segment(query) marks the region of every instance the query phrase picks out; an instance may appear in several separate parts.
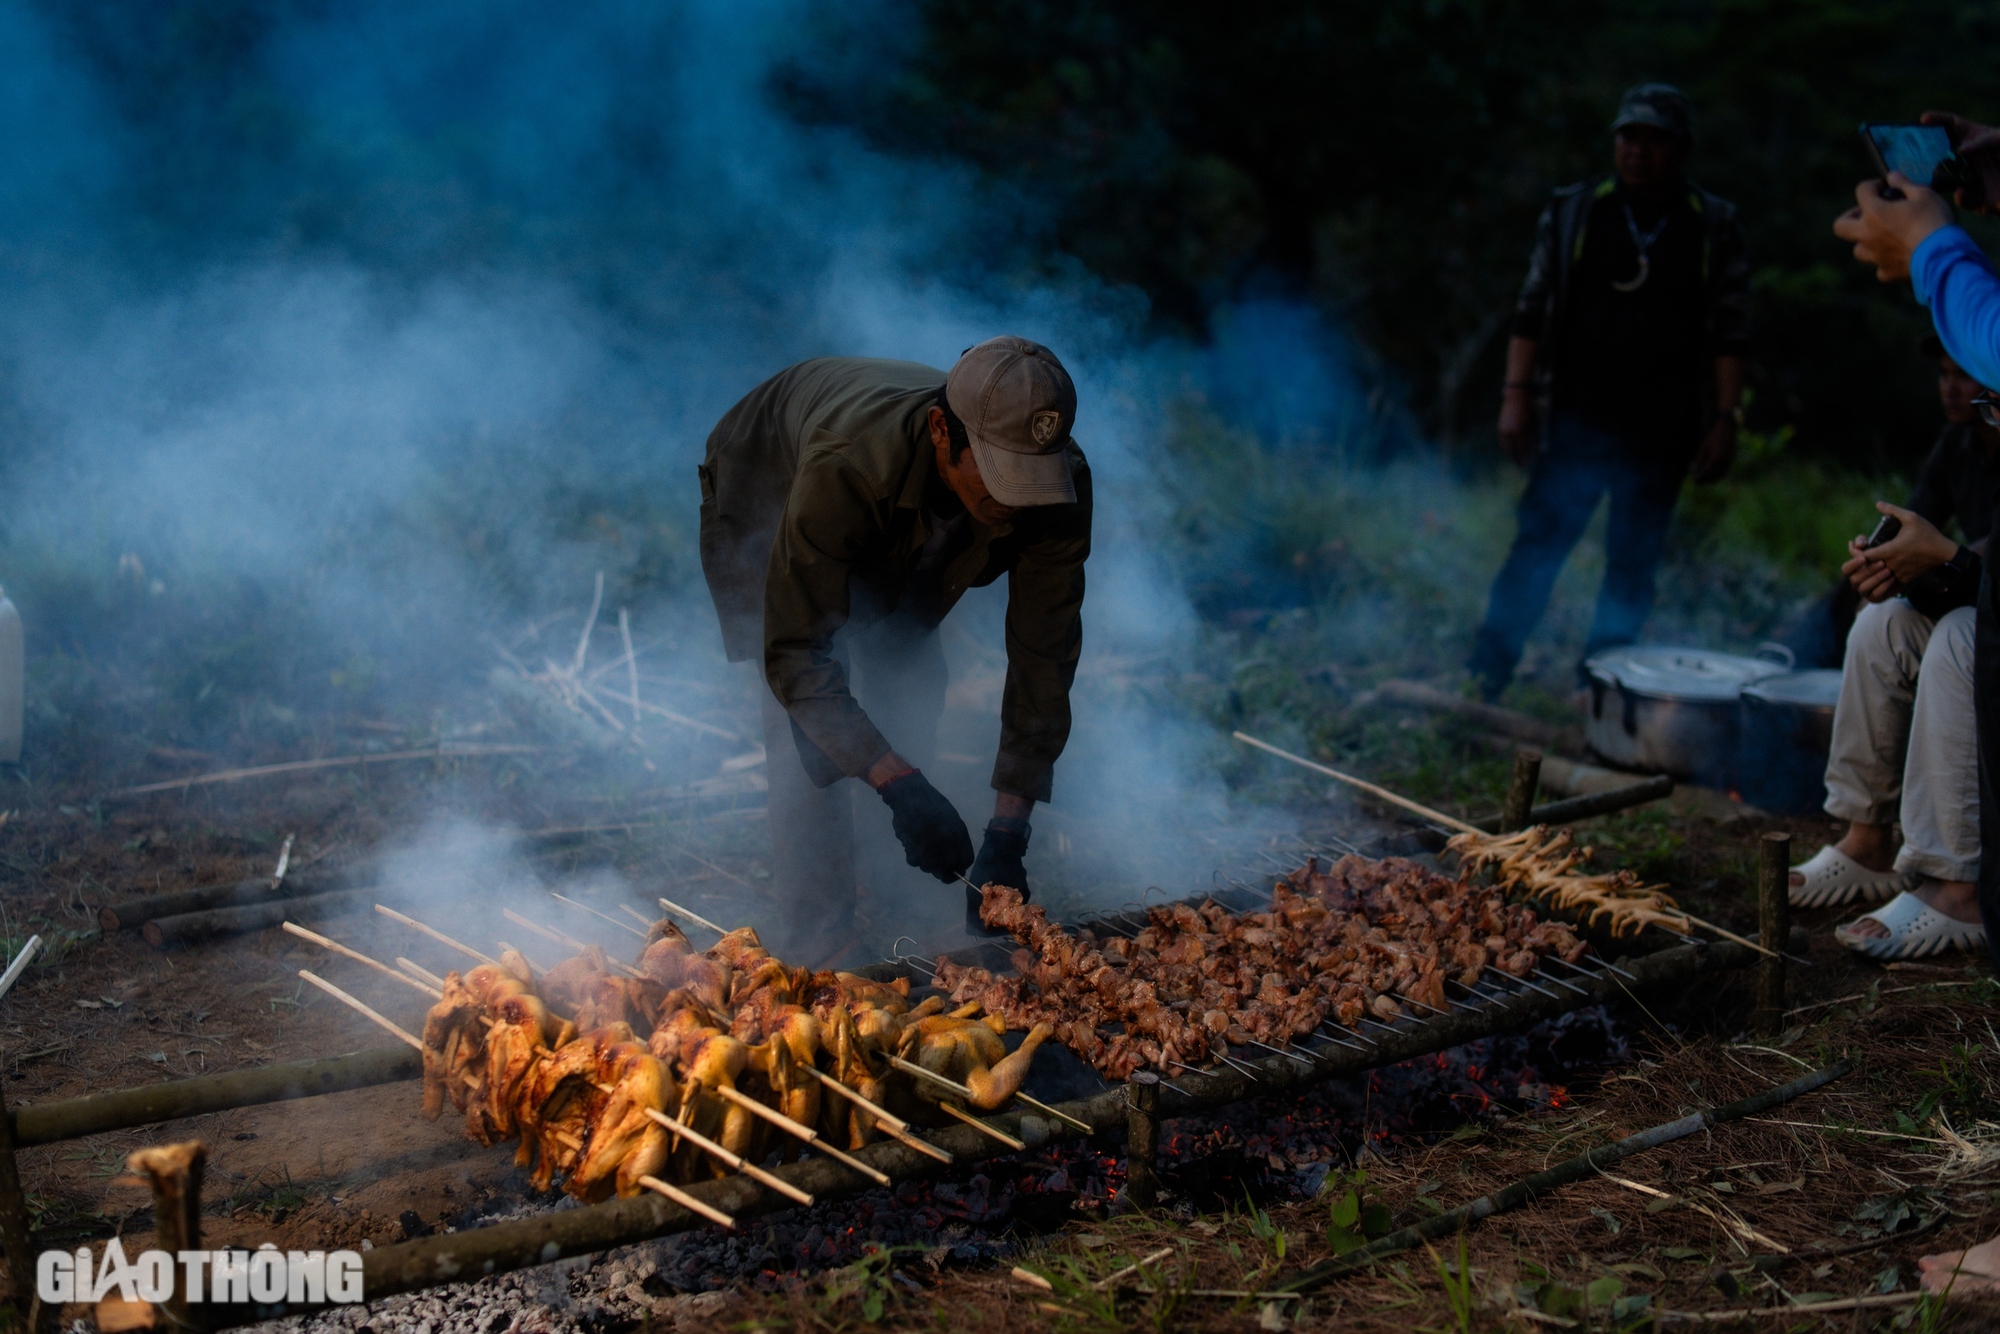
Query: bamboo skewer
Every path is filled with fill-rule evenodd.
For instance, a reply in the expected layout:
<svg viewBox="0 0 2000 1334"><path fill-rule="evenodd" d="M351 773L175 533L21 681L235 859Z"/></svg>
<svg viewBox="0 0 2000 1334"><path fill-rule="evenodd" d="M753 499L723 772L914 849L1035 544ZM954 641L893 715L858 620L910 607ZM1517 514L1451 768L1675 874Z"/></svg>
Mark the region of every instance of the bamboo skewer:
<svg viewBox="0 0 2000 1334"><path fill-rule="evenodd" d="M1343 782L1440 825L1484 839L1493 837L1476 826L1403 797L1386 789L1284 750L1240 731L1231 733L1234 739L1310 770ZM1678 909L1677 914L1692 924L1713 932L1718 936L1772 957L1779 957L1776 951Z"/></svg>
<svg viewBox="0 0 2000 1334"><path fill-rule="evenodd" d="M725 929L662 896L657 899L661 906L672 912L677 913L698 925L702 926L724 937L729 934Z"/></svg>
<svg viewBox="0 0 2000 1334"><path fill-rule="evenodd" d="M540 925L511 909L503 909L503 914L508 920L549 940L581 952L588 948L586 943L547 927ZM620 961L607 957L607 963L633 977L642 977L640 971Z"/></svg>
<svg viewBox="0 0 2000 1334"><path fill-rule="evenodd" d="M976 1097L967 1086L900 1057L890 1056L889 1061L895 1067L918 1077L927 1079L964 1097L969 1101L976 1102ZM1013 1096L1015 1100L1044 1114L1088 1134L1095 1133L1089 1125L1018 1090Z"/></svg>
<svg viewBox="0 0 2000 1334"><path fill-rule="evenodd" d="M41 949L42 944L41 937L37 934L30 936L17 953L7 968L4 974L0 974L0 997L4 997L11 989L29 963Z"/></svg>
<svg viewBox="0 0 2000 1334"><path fill-rule="evenodd" d="M395 961L398 968L419 980L439 988L443 987L444 979L426 970L404 957L398 956Z"/></svg>
<svg viewBox="0 0 2000 1334"><path fill-rule="evenodd" d="M1022 1151L1027 1147L1024 1142L994 1127L951 1103L940 1102L936 1105L949 1115L978 1130L1015 1151Z"/></svg>
<svg viewBox="0 0 2000 1334"><path fill-rule="evenodd" d="M336 954L352 959L389 977L440 1000L443 994L441 989L431 987L418 980L337 942L287 921L281 924L283 930L312 942Z"/></svg>
<svg viewBox="0 0 2000 1334"><path fill-rule="evenodd" d="M638 1179L640 1185L725 1228L734 1230L736 1225L732 1216L699 1200L676 1186L652 1176L643 1176Z"/></svg>
<svg viewBox="0 0 2000 1334"><path fill-rule="evenodd" d="M1377 785L1333 769L1279 748L1240 731L1233 731L1233 738L1243 743L1272 754L1300 766L1347 784L1389 803L1421 816L1427 820L1462 832L1484 835L1476 826L1401 796Z"/></svg>
<svg viewBox="0 0 2000 1334"><path fill-rule="evenodd" d="M374 906L377 912L417 931L448 947L488 964L497 964L498 961L410 917L378 903Z"/></svg>
<svg viewBox="0 0 2000 1334"><path fill-rule="evenodd" d="M643 939L645 932L637 930L621 921L580 902L555 892L551 892L551 898L596 917L623 931L639 936Z"/></svg>
<svg viewBox="0 0 2000 1334"><path fill-rule="evenodd" d="M670 1130L673 1134L684 1137L726 1165L796 1202L808 1206L814 1203L814 1196L796 1187L655 1108L644 1108L646 1115L652 1120ZM599 1090L609 1092L609 1086L598 1085Z"/></svg>
<svg viewBox="0 0 2000 1334"><path fill-rule="evenodd" d="M851 1169L882 1186L893 1184L889 1176L828 1143L817 1131L725 1085L713 1090L726 1099L742 1107Z"/></svg>
<svg viewBox="0 0 2000 1334"><path fill-rule="evenodd" d="M630 905L620 902L618 907L646 927L649 934L651 928L654 924L651 920L646 918Z"/></svg>
<svg viewBox="0 0 2000 1334"><path fill-rule="evenodd" d="M947 1164L955 1161L948 1152L910 1133L909 1124L830 1075L813 1067L801 1065L799 1069L817 1079L832 1091L854 1103L876 1118L877 1126L886 1134L912 1149Z"/></svg>
<svg viewBox="0 0 2000 1334"><path fill-rule="evenodd" d="M298 975L316 987L338 999L411 1046L422 1052L424 1046L419 1039L345 991L303 968Z"/></svg>

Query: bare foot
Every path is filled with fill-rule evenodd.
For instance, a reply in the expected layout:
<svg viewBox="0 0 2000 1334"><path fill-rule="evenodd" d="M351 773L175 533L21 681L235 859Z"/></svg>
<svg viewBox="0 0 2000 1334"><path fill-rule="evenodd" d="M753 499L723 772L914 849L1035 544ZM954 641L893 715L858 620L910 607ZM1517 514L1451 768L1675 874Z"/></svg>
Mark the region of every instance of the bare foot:
<svg viewBox="0 0 2000 1334"><path fill-rule="evenodd" d="M1961 1251L1952 1251L1923 1256L1918 1261L1923 1288L1928 1292L1943 1293L1948 1290L1955 1294L1988 1293L2000 1290L2000 1236Z"/></svg>
<svg viewBox="0 0 2000 1334"><path fill-rule="evenodd" d="M1974 883L1966 881L1942 881L1926 877L1910 892L1928 906L1957 921L1975 924L1981 920ZM1886 938L1890 933L1880 922L1871 917L1864 916L1842 928L1849 935L1868 938Z"/></svg>
<svg viewBox="0 0 2000 1334"><path fill-rule="evenodd" d="M1846 833L1833 847L1871 871L1886 872L1892 869L1896 850L1891 826L1866 824L1858 821L1851 822ZM1806 878L1795 869L1789 876L1789 883L1793 888L1803 887Z"/></svg>

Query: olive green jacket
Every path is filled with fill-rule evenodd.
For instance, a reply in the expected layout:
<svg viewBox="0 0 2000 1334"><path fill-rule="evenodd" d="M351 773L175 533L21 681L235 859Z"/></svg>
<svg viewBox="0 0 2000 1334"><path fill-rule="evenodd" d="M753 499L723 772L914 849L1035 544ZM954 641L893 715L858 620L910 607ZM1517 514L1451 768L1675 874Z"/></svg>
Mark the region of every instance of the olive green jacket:
<svg viewBox="0 0 2000 1334"><path fill-rule="evenodd" d="M700 466L702 563L732 662L762 657L767 680L803 737L823 755L801 754L809 774L822 784L861 774L892 748L852 696L833 641L842 628L869 625L901 609L935 625L969 589L1009 575L1006 643L1008 662L993 788L1043 802L1050 796L1052 770L1070 732L1069 694L1080 652L1085 560L1089 554L1092 507L1089 468L1072 441L1069 451L1079 499L1073 504L1029 508L997 528L969 522L941 558L935 602L920 609L905 605L912 574L931 534L922 502L937 473L927 420L946 373L914 362L825 357L795 365L756 387L717 423Z"/></svg>

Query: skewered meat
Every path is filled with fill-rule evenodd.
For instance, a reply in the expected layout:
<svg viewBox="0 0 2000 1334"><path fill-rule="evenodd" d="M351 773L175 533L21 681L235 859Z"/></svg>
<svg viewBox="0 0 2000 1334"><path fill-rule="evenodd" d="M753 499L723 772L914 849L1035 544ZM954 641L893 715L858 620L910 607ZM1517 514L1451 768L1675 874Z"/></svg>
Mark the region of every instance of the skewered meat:
<svg viewBox="0 0 2000 1334"><path fill-rule="evenodd" d="M1684 934L1693 923L1659 887L1642 885L1630 870L1594 875L1575 874L1574 867L1590 858L1594 849L1574 846L1574 834L1568 830L1552 832L1545 826L1535 826L1506 837L1459 834L1446 847L1457 853L1467 874L1491 867L1501 885L1553 903L1559 908L1586 911L1592 924L1605 920L1614 936L1635 933L1652 924Z"/></svg>
<svg viewBox="0 0 2000 1334"><path fill-rule="evenodd" d="M1068 933L1006 886L986 886L981 917L1024 943L1013 955L1014 980L940 959L938 981L958 1001L976 1000L1018 1029L1051 1023L1071 1048L1111 1078L1124 1078L1142 1063L1164 1068L1208 1062L1219 1040L1283 1045L1330 1021L1354 1027L1365 1015L1392 1022L1412 1009L1444 1010L1448 976L1468 986L1490 967L1525 976L1549 953L1574 962L1586 946L1560 923L1539 921L1527 907L1508 904L1500 887L1447 878L1407 860L1347 857L1322 870L1316 858L1276 884L1268 910L1234 915L1216 903L1159 905L1147 910L1147 925L1129 937Z"/></svg>
<svg viewBox="0 0 2000 1334"><path fill-rule="evenodd" d="M942 996L911 1006L907 978L886 985L858 975L790 968L764 950L752 931L733 932L709 950L697 953L670 923L650 931L638 978L617 976L603 950L590 946L538 978L518 954L445 979L444 996L427 1014L424 1029L425 1115L436 1118L447 1099L466 1113L467 1135L488 1145L518 1135L517 1160L540 1190L557 1182L586 1200L635 1193L641 1175L694 1179L720 1170L711 1154L648 1117L648 1110L666 1113L729 1150L754 1160L765 1155L766 1123L720 1091L729 1089L857 1148L867 1143L876 1126L804 1071L823 1067L862 1095L932 1123L936 1104L921 1102L885 1058L905 1048L976 1089L979 1106L997 1106L1017 1090L1044 1031L1009 1056L999 1035L1005 1025L976 1023L976 1005L944 1020Z"/></svg>

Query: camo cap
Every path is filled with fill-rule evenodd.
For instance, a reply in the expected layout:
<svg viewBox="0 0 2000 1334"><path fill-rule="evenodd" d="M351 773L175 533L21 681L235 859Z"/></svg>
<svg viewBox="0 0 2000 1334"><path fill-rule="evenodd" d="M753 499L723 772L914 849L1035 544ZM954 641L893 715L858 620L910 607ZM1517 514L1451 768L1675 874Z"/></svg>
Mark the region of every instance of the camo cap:
<svg viewBox="0 0 2000 1334"><path fill-rule="evenodd" d="M1065 454L1076 410L1076 391L1067 370L1049 349L1024 338L1000 335L966 350L949 374L944 391L953 413L964 423L979 473L991 495L1003 504L1018 507L1073 503L1077 494Z"/></svg>
<svg viewBox="0 0 2000 1334"><path fill-rule="evenodd" d="M1647 83L1634 86L1623 94L1618 112L1611 127L1614 132L1636 125L1650 126L1675 135L1684 142L1692 142L1694 115L1691 99L1677 87L1663 83Z"/></svg>

